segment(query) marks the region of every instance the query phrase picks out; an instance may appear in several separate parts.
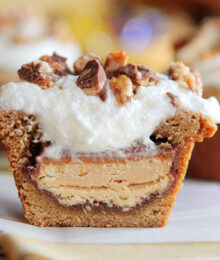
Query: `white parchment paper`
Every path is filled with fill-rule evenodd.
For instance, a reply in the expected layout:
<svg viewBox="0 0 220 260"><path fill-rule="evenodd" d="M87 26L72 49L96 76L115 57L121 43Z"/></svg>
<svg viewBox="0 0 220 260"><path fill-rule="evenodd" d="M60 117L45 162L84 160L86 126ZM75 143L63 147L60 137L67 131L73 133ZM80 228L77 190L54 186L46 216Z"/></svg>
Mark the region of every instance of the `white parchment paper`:
<svg viewBox="0 0 220 260"><path fill-rule="evenodd" d="M139 228L70 228L61 227L57 228L49 227L37 227L27 224L23 216L23 211L17 193L12 175L0 174L0 231L13 232L40 239L49 241L60 242L89 243L154 243L169 242L214 241L220 242L220 183L200 181L186 180L184 185L178 197L167 226L163 228L153 228L149 229Z"/></svg>

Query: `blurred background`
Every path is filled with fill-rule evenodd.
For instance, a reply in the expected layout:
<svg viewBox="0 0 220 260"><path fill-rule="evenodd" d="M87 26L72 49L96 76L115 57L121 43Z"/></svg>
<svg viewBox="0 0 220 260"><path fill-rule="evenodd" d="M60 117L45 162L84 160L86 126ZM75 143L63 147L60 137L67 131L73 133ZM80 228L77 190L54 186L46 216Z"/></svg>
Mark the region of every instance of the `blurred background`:
<svg viewBox="0 0 220 260"><path fill-rule="evenodd" d="M64 19L70 25L72 36L82 47L83 52L95 52L102 57L106 55L109 51L123 49L129 54L132 62L141 64L144 63L148 65L153 69L161 71L166 70L168 62L174 59L173 43L180 37L189 32L198 24L203 17L220 14L220 1L216 0L179 0L175 1L167 0L160 1L154 0L139 0L135 1L123 0L44 0L38 0L37 4L42 6L43 11L51 17ZM36 5L36 1L0 0L0 8L10 4L19 4Z"/></svg>

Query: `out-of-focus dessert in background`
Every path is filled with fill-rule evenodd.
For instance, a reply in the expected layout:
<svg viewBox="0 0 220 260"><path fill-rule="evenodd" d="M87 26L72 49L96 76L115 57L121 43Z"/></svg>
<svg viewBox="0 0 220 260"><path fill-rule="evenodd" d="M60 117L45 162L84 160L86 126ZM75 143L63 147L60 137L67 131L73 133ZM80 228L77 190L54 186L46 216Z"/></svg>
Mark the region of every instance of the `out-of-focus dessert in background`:
<svg viewBox="0 0 220 260"><path fill-rule="evenodd" d="M149 65L152 69L160 71L164 71L171 60L173 60L172 39L171 35L172 25L170 20L168 14L157 8L143 6L137 7L127 5L125 9L119 8L112 19L112 29L118 40L116 43L117 48L125 50L129 55L131 61L137 64L145 64Z"/></svg>
<svg viewBox="0 0 220 260"><path fill-rule="evenodd" d="M181 60L190 65L200 72L204 86L203 91L203 95L207 98L214 95L220 102L220 16L215 18L205 19L199 27L199 28L176 43L176 56L178 60ZM189 175L194 177L220 181L220 131L218 131L212 140L205 140L204 145L198 144L196 145L189 167Z"/></svg>
<svg viewBox="0 0 220 260"><path fill-rule="evenodd" d="M188 14L182 10L176 8L170 11L169 9L161 9L159 6L139 4L134 1L100 1L91 2L82 0L83 3L89 3L85 6L74 1L74 6L69 13L66 14L70 23L73 32L77 37L82 45L85 52L91 52L96 53L103 59L109 51L117 51L123 49L129 56L132 63L139 64L146 64L156 71L164 72L167 68L167 64L174 59L173 43L173 39L192 28L192 20ZM182 28L180 32L179 27Z"/></svg>
<svg viewBox="0 0 220 260"><path fill-rule="evenodd" d="M59 53L68 58L70 65L74 59L81 55L81 51L79 45L75 42L71 40L71 33L68 28L68 24L62 21L49 19L44 13L41 8L37 6L21 5L9 5L1 7L0 12L0 84L6 83L6 82L18 79L17 74L18 68L23 64L37 58L45 53L50 53L51 55L54 51Z"/></svg>
<svg viewBox="0 0 220 260"><path fill-rule="evenodd" d="M210 14L215 14L215 13L219 14L220 10L220 1L218 0L208 0L210 1L204 0L180 0L176 1L170 0L162 0L164 1L158 0L136 0L135 2L143 3L148 4L153 4L153 5L168 9L175 7L181 8L186 11L188 12L196 18L206 15L206 16ZM128 0L123 0L126 1Z"/></svg>
<svg viewBox="0 0 220 260"><path fill-rule="evenodd" d="M84 52L93 52L103 58L111 51L117 51L123 49L128 53L132 62L138 64L146 64L157 71L164 72L167 68L167 64L174 59L173 40L181 34L188 31L192 26L192 18L182 9L178 8L178 5L167 6L162 4L157 6L153 3L136 1L123 1L95 0L91 1L87 0L64 1L58 2L54 5L54 1L47 0L45 1L39 1L39 5L41 5L43 10L51 17L62 18L70 26L72 35L74 35L82 47ZM66 56L64 52L63 56Z"/></svg>

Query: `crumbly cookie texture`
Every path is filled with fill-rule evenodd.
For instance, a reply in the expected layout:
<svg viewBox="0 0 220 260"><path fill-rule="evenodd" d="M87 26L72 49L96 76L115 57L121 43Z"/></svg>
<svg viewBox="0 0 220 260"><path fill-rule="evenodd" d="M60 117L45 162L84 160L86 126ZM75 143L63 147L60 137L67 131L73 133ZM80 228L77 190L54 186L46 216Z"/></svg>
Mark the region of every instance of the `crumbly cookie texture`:
<svg viewBox="0 0 220 260"><path fill-rule="evenodd" d="M110 155L104 151L102 155L98 152L78 152L74 157L70 157L67 150L63 150L62 159L42 156L44 150L52 146L51 141L42 139L41 122L37 116L17 110L4 109L0 110L0 138L8 150L10 165L10 169L13 173L23 207L25 216L29 223L40 226L83 226L106 227L160 227L165 225L184 177L190 156L195 142L201 142L204 138L212 136L216 130L216 126L211 118L193 110L185 111L179 98L171 92L164 91L163 100L173 113L158 123L157 128L152 131L149 137L154 147L153 153L143 140L138 139L128 147L118 150L127 156L120 156L114 152ZM138 66L129 64L125 52L110 53L103 65L100 59L92 54L88 55L77 60L74 66L75 72L70 72L66 65L65 59L56 54L52 56L43 56L37 62L24 65L18 72L20 78L35 85L28 84L27 86L38 90L41 94L51 90L59 79L66 76L71 79L75 78L68 75L77 75L74 93L78 91L83 98L90 98L103 106L108 106L108 99L111 95L114 111L125 109L139 93L140 85L145 90L149 87L157 91L158 76L145 66ZM201 85L195 73L181 63L173 63L170 69L169 76L178 82L179 86L190 91L180 90L199 99ZM172 82L166 76L165 80Z"/></svg>

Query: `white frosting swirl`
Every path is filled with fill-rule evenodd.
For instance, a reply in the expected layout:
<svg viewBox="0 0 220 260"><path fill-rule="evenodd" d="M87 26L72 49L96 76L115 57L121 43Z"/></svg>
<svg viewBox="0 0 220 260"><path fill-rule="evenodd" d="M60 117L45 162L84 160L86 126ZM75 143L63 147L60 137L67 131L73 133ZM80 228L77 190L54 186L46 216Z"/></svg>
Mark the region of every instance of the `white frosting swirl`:
<svg viewBox="0 0 220 260"><path fill-rule="evenodd" d="M125 105L119 107L113 95L109 90L106 102L101 101L97 96L87 96L83 92L76 84L76 76L65 76L60 79L53 88L43 90L37 85L25 82L9 83L1 87L0 92L0 106L4 109L22 110L27 113L36 115L43 134L42 140L50 140L53 144L45 150L47 156L54 158L58 158L64 149L68 150L73 154L76 152L101 152L109 150L113 151L118 149L127 147L134 141L140 138L144 138L146 144L151 144L150 137L160 122L175 114L176 108L171 104L166 92L170 92L179 97L182 103L184 110L199 112L205 116L210 117L216 122L220 122L220 110L218 102L214 97L206 100L196 95L191 91L179 87L177 82L170 80L166 76L158 75L160 79L156 86L143 86L139 87L137 93L131 101ZM58 87L62 85L62 89Z"/></svg>

